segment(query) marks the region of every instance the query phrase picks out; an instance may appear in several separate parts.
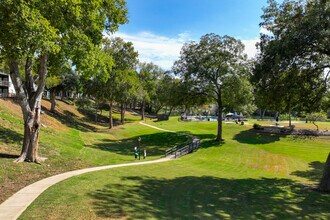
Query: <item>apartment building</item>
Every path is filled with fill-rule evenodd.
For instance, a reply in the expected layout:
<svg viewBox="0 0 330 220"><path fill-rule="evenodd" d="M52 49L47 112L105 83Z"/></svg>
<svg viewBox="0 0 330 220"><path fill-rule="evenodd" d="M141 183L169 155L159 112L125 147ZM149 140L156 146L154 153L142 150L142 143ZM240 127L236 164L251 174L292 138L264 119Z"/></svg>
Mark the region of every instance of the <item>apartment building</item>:
<svg viewBox="0 0 330 220"><path fill-rule="evenodd" d="M13 97L15 95L15 91L9 75L5 73L0 71L0 98L5 97Z"/></svg>

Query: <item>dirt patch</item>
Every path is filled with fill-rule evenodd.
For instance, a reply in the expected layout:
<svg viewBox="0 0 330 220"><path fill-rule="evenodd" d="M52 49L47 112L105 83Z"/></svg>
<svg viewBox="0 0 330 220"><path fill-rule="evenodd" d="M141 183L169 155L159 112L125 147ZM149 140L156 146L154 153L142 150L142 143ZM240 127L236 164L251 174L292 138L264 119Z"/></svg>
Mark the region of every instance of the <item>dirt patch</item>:
<svg viewBox="0 0 330 220"><path fill-rule="evenodd" d="M1 109L5 109L8 112L14 117L22 117L22 114L20 106L16 103L14 99L10 98L2 98L1 97L0 102Z"/></svg>
<svg viewBox="0 0 330 220"><path fill-rule="evenodd" d="M285 155L271 154L268 152L260 151L257 156L255 160L251 161L250 162L249 167L253 169L257 169L269 171L276 173L283 174L287 174L289 169L288 164L288 157L284 156Z"/></svg>

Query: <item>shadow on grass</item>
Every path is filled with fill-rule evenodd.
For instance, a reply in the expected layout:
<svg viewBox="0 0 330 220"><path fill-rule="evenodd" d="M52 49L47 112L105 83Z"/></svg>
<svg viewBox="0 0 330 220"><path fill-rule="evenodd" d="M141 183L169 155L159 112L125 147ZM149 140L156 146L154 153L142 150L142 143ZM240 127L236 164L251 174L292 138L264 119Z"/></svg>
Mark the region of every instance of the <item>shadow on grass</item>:
<svg viewBox="0 0 330 220"><path fill-rule="evenodd" d="M221 141L222 142L219 142L215 140L208 140L201 142L200 147L201 148L205 148L214 147L216 146L221 147L224 143L225 145L225 140Z"/></svg>
<svg viewBox="0 0 330 220"><path fill-rule="evenodd" d="M88 147L100 149L102 150L124 155L134 155L134 150L133 150L135 146L139 146L138 138L140 137L141 141L140 146L141 150L145 148L147 149L147 154L150 156L156 156L165 154L165 150L169 148L187 141L188 137L184 135L174 133L164 132L160 132L162 133L157 133L145 135L142 135L131 138L121 140L121 141L106 139L101 140L102 142L94 145L86 146Z"/></svg>
<svg viewBox="0 0 330 220"><path fill-rule="evenodd" d="M84 115L84 116L83 120L90 123L102 125L107 127L109 124L109 117L103 115L99 113L97 113L97 123L96 120L96 113L89 110L78 109L79 112ZM117 126L122 125L122 124L119 119L113 117L113 126ZM125 118L125 123L130 123L138 121L130 118L129 118ZM113 114L117 113L121 113L118 111L113 111Z"/></svg>
<svg viewBox="0 0 330 220"><path fill-rule="evenodd" d="M280 141L280 138L285 136L283 135L276 134L260 133L253 129L248 129L250 130L245 130L235 135L233 139L241 143L250 144L266 144L275 142Z"/></svg>
<svg viewBox="0 0 330 220"><path fill-rule="evenodd" d="M93 126L87 124L83 121L76 115L69 111L65 110L64 109L63 114L58 112L59 111L51 112L47 109L48 108L42 107L42 110L52 117L53 117L62 123L69 127L74 128L78 130L86 132L87 131L96 131L96 128Z"/></svg>
<svg viewBox="0 0 330 220"><path fill-rule="evenodd" d="M17 155L2 153L0 153L0 158L4 158L9 159L18 158L19 157L18 153Z"/></svg>
<svg viewBox="0 0 330 220"><path fill-rule="evenodd" d="M326 219L330 218L330 211L329 207L330 199L330 195L324 195L312 190L308 190L306 187L288 179L267 178L259 179L229 179L217 178L209 176L195 177L190 176L171 179L154 179L156 177L136 176L122 178L119 184L110 184L88 195L94 200L93 209L100 218L157 219L227 219L231 218L236 219L300 219L304 218L313 219Z"/></svg>
<svg viewBox="0 0 330 220"><path fill-rule="evenodd" d="M23 135L17 132L7 128L0 126L0 142L2 142L10 144L19 144L23 142Z"/></svg>
<svg viewBox="0 0 330 220"><path fill-rule="evenodd" d="M305 171L296 171L291 173L291 175L295 175L296 176L305 178L316 183L319 183L322 177L323 171L325 165L326 164L319 161L314 161L308 164L310 169Z"/></svg>

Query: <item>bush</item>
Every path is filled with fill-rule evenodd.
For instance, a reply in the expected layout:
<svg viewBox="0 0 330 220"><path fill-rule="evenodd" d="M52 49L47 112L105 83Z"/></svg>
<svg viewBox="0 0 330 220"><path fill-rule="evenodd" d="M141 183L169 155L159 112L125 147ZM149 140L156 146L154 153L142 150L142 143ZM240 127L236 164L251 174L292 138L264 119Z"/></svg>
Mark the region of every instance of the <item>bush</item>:
<svg viewBox="0 0 330 220"><path fill-rule="evenodd" d="M256 122L253 126L254 129L257 130L263 130L262 126L260 124L256 124Z"/></svg>

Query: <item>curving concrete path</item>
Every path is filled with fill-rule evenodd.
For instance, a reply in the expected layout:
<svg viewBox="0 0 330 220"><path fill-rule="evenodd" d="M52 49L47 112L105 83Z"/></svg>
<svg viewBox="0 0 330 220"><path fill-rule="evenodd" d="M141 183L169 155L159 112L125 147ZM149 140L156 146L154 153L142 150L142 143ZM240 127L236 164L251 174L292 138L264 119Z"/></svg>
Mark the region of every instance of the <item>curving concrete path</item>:
<svg viewBox="0 0 330 220"><path fill-rule="evenodd" d="M162 158L157 160L141 162L129 163L123 164L109 165L84 169L71 171L53 176L43 179L32 184L24 188L17 192L1 204L0 205L0 220L16 220L26 209L41 193L51 186L55 184L71 177L86 173L91 172L120 167L141 165L164 162L168 161L173 158ZM153 128L158 130L175 133L175 131L171 131L147 124L140 122L139 124Z"/></svg>
<svg viewBox="0 0 330 220"><path fill-rule="evenodd" d="M154 126L147 124L141 121L140 123L139 121L139 124L149 127L159 130L167 132L176 133L175 131L168 130L164 129Z"/></svg>
<svg viewBox="0 0 330 220"><path fill-rule="evenodd" d="M184 135L191 137L195 137L193 135L186 133L173 131L164 129L154 126L147 124L141 121L140 123L139 121L139 124L153 128L159 130L167 132L176 133Z"/></svg>
<svg viewBox="0 0 330 220"><path fill-rule="evenodd" d="M170 158L164 158L156 160L141 162L130 163L113 165L109 165L84 169L72 171L60 174L43 179L28 186L22 189L13 195L0 205L0 220L13 220L17 219L32 202L44 191L51 186L59 182L74 176L90 172L120 167L142 165L156 163L164 162L170 160Z"/></svg>

